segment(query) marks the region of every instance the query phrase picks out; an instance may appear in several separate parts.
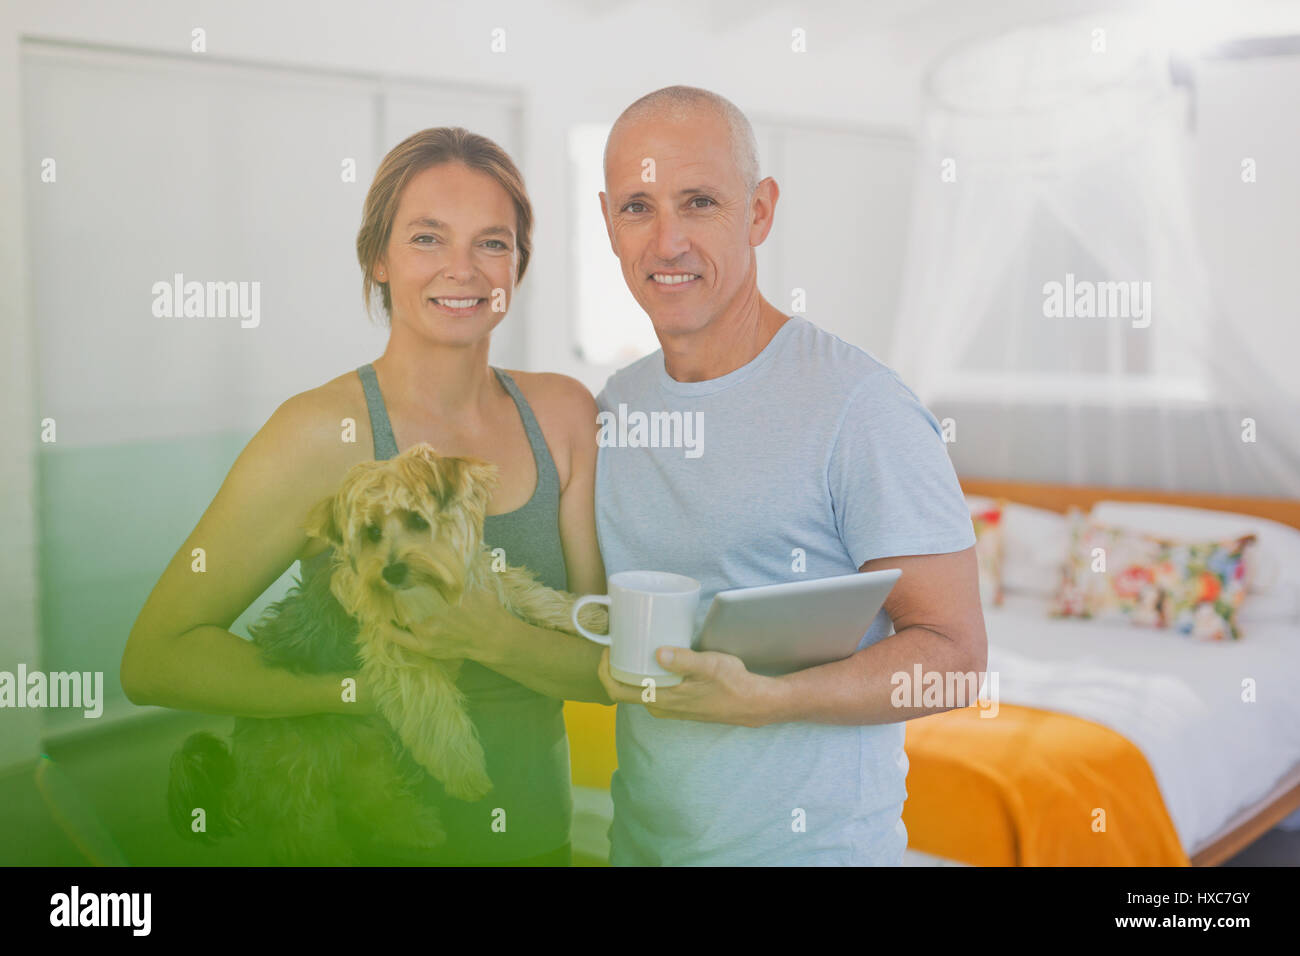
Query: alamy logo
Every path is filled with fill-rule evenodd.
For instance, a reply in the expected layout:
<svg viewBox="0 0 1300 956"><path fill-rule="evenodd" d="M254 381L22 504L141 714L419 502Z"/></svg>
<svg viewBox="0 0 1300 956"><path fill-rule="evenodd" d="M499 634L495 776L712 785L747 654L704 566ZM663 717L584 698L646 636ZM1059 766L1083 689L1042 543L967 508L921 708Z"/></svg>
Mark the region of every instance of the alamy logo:
<svg viewBox="0 0 1300 956"><path fill-rule="evenodd" d="M86 718L99 718L103 709L103 672L52 672L48 674L38 671L27 672L25 663L19 663L17 673L0 670L0 708L82 708Z"/></svg>
<svg viewBox="0 0 1300 956"><path fill-rule="evenodd" d="M898 671L891 676L891 705L897 708L951 708L978 707L981 718L995 718L999 710L999 671L975 672L951 672L923 671L920 662L913 664L912 672Z"/></svg>
<svg viewBox="0 0 1300 956"><path fill-rule="evenodd" d="M119 893L93 893L81 894L77 885L73 885L68 893L56 893L51 898L50 926L59 927L132 927L134 936L148 936L151 930L151 894L147 892Z"/></svg>
<svg viewBox="0 0 1300 956"><path fill-rule="evenodd" d="M703 453L703 412L657 411L628 411L627 403L619 403L616 413L612 411L600 411L596 417L600 429L597 442L599 448L619 447L684 448L685 458L699 458Z"/></svg>
<svg viewBox="0 0 1300 956"><path fill-rule="evenodd" d="M1131 318L1133 328L1147 328L1151 321L1151 281L1118 281L1096 282L1085 280L1076 281L1073 273L1066 273L1065 282L1049 281L1043 285L1044 304L1043 313L1046 318Z"/></svg>
<svg viewBox="0 0 1300 956"><path fill-rule="evenodd" d="M153 302L152 315L161 318L241 318L241 328L256 328L260 323L260 281L230 281L186 282L182 273L175 273L172 282L158 281L152 285Z"/></svg>

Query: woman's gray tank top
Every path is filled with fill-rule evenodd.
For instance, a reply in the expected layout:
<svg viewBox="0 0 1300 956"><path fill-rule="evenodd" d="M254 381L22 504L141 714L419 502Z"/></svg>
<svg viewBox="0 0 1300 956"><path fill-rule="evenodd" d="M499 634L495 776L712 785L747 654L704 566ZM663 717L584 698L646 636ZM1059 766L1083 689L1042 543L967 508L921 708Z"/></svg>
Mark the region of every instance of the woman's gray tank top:
<svg viewBox="0 0 1300 956"><path fill-rule="evenodd" d="M569 752L561 701L538 693L473 661L464 661L457 683L467 697L469 713L482 741L494 790L478 802L469 803L448 797L434 778L426 773L421 790L439 809L448 842L433 853L411 855L410 863L498 863L534 857L557 849L569 843L572 813ZM537 476L535 491L523 508L485 518L484 541L489 549L503 548L507 563L528 568L543 585L567 590L567 574L559 531L559 478L547 444L529 404L508 372L492 368L517 407L533 453ZM395 458L398 449L374 369L369 363L357 369L365 394L374 441L375 460ZM300 563L303 582L327 567L332 551L328 549Z"/></svg>

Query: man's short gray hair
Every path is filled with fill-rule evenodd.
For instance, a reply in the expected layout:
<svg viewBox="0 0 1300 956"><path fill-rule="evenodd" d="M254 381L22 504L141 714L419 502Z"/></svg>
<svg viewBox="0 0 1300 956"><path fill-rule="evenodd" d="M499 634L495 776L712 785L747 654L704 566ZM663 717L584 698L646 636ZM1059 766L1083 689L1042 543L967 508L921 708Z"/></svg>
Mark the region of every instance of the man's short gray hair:
<svg viewBox="0 0 1300 956"><path fill-rule="evenodd" d="M606 142L604 160L607 177L610 146L616 132L622 127L633 121L650 118L677 118L703 108L726 121L735 162L748 193L751 197L759 181L759 165L757 145L752 126L743 112L729 100L718 94L700 88L678 85L660 89L641 97L625 109L614 123Z"/></svg>

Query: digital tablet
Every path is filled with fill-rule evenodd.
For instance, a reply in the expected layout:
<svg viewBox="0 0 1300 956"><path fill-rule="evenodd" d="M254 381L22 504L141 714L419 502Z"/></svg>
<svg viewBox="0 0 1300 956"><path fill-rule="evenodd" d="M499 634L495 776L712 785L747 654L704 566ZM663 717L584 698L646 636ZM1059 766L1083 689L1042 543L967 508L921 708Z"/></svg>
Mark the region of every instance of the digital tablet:
<svg viewBox="0 0 1300 956"><path fill-rule="evenodd" d="M771 677L846 658L856 651L902 571L897 568L810 580L720 591L714 597L696 642L697 650L726 652L740 658L750 671Z"/></svg>

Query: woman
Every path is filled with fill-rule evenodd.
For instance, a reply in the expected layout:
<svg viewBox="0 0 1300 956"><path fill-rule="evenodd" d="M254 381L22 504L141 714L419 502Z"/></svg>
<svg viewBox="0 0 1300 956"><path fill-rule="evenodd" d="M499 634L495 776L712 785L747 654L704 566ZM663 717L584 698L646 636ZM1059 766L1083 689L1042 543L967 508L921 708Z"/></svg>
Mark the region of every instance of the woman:
<svg viewBox="0 0 1300 956"><path fill-rule="evenodd" d="M357 246L367 307L377 286L392 329L382 357L283 403L241 453L214 500L159 580L132 629L121 667L122 685L132 701L211 713L266 717L370 709L363 685L354 704L340 700L340 675L297 675L262 665L255 647L227 631L231 623L294 562L301 559L304 577L324 570L326 546L301 530L310 506L335 491L350 467L366 459L386 459L419 442L429 442L443 455L472 455L498 464L501 479L488 508L484 538L489 548L502 548L509 563L528 567L548 586L586 593L606 590L593 517L596 406L586 387L564 375L497 371L488 364L490 333L504 318L530 256L532 212L521 176L511 159L492 141L459 128L435 128L412 135L385 156L367 195ZM416 629L411 645L433 656L466 658L459 679L485 750L494 790L474 804L449 799L427 774L423 791L439 806L448 840L444 848L410 862L568 864L571 809L568 750L561 710L563 698L609 702L596 675L600 648L579 638L526 625L493 606L474 606L442 622L441 628ZM380 846L362 850L363 862L402 862ZM206 551L205 573L190 570L195 548ZM355 423L355 440L345 440L348 421Z"/></svg>

